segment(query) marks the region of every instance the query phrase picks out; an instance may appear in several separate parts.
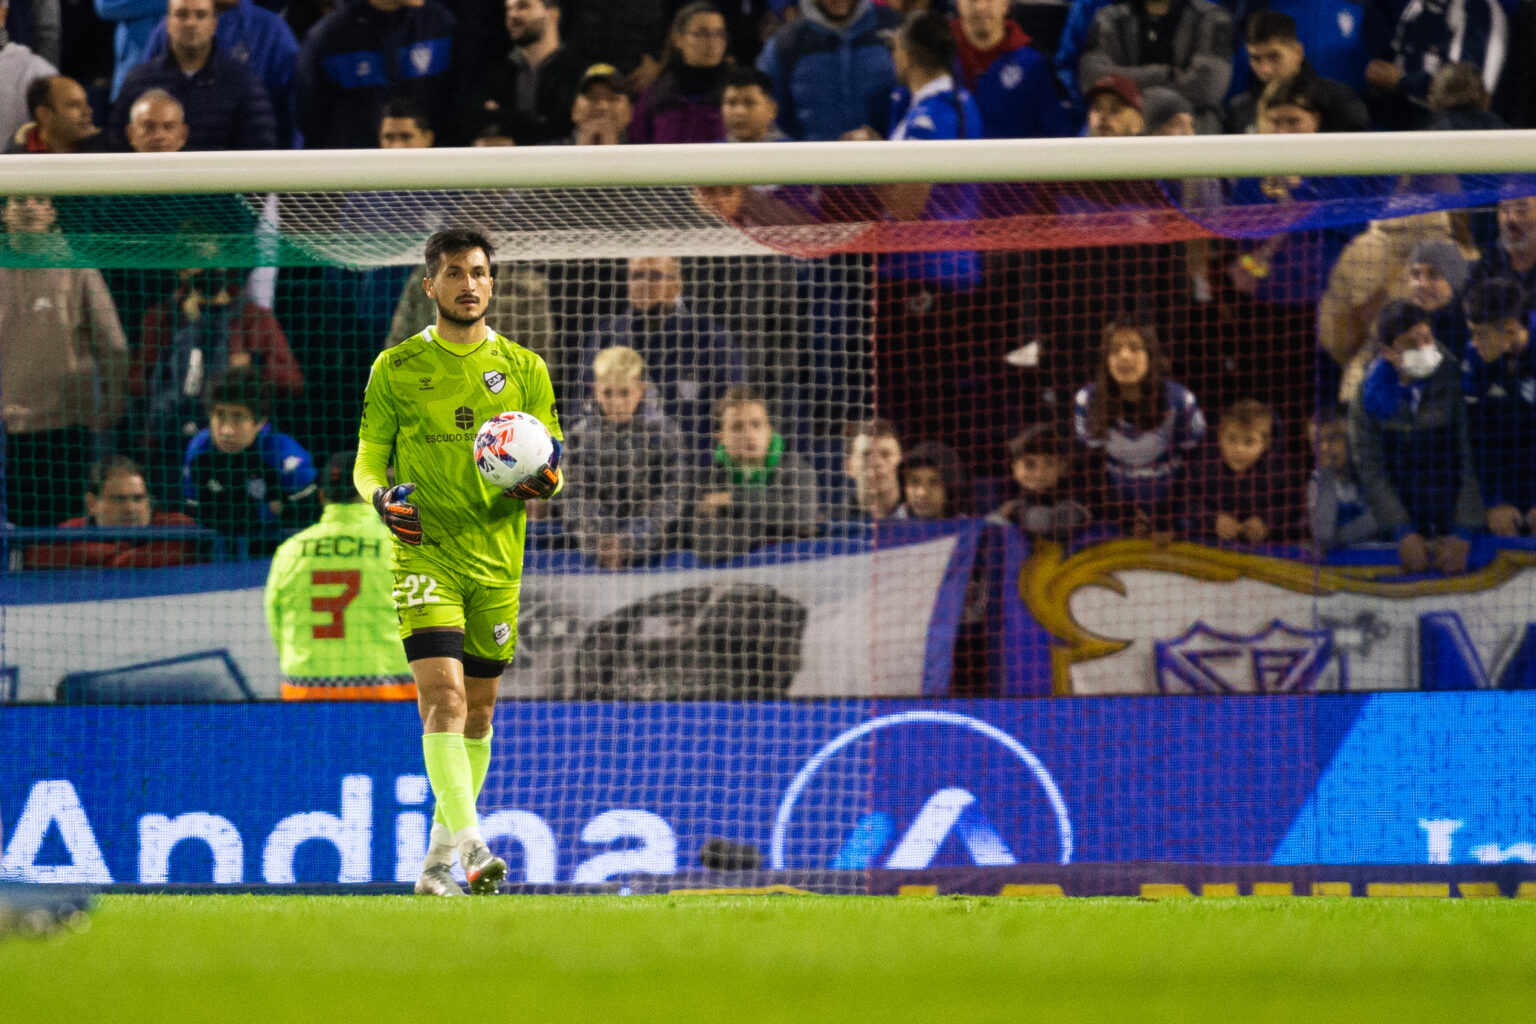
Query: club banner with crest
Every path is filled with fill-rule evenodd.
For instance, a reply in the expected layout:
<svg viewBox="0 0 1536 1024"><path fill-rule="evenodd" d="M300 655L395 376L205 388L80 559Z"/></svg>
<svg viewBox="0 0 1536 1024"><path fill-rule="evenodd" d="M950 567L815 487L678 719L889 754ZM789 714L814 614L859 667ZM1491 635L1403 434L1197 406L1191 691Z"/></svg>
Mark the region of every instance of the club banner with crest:
<svg viewBox="0 0 1536 1024"><path fill-rule="evenodd" d="M1353 551L1351 564L1316 564L1287 552L1214 548L1185 543L1113 540L1069 552L1049 543L1027 551L1023 540L1009 536L1006 581L1002 587L1004 651L1009 653L1006 692L1018 694L1222 694L1366 690L1536 689L1536 544L1480 540L1466 574L1403 576L1391 549Z"/></svg>

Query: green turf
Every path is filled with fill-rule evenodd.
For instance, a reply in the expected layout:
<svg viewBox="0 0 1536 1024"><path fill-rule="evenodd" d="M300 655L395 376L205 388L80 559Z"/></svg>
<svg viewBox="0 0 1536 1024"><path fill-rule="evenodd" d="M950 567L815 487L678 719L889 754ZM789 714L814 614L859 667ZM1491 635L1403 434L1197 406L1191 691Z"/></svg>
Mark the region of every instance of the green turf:
<svg viewBox="0 0 1536 1024"><path fill-rule="evenodd" d="M7 1021L503 1022L858 1021L1369 1021L1528 1019L1536 992L1536 902L1499 900L1255 899L1165 901L653 896L641 897L505 897L440 901L406 897L120 896L102 898L89 931L44 941L0 941L0 1019Z"/></svg>

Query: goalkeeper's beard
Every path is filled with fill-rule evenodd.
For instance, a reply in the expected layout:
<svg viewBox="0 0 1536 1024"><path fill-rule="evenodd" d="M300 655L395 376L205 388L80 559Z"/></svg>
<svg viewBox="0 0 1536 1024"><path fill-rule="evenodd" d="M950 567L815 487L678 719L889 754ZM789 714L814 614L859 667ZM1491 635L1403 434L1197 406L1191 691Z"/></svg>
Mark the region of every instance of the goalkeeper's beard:
<svg viewBox="0 0 1536 1024"><path fill-rule="evenodd" d="M488 308L482 309L480 313L472 317L459 314L439 300L436 304L439 318L458 327L471 327L485 319Z"/></svg>

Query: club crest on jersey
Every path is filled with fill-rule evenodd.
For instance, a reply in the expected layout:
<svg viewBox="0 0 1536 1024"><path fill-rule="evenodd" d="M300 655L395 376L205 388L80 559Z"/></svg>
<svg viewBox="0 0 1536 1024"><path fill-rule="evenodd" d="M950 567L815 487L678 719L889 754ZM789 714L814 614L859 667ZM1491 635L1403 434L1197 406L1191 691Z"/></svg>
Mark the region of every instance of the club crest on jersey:
<svg viewBox="0 0 1536 1024"><path fill-rule="evenodd" d="M503 622L494 625L493 630L493 639L498 646L506 644L511 635L511 628L507 623Z"/></svg>
<svg viewBox="0 0 1536 1024"><path fill-rule="evenodd" d="M506 381L506 376L498 371L490 370L484 372L482 376L485 384L492 393L499 394L504 388Z"/></svg>
<svg viewBox="0 0 1536 1024"><path fill-rule="evenodd" d="M454 415L455 425L462 430L467 430L475 426L476 419L474 410L468 407L461 406L455 410Z"/></svg>

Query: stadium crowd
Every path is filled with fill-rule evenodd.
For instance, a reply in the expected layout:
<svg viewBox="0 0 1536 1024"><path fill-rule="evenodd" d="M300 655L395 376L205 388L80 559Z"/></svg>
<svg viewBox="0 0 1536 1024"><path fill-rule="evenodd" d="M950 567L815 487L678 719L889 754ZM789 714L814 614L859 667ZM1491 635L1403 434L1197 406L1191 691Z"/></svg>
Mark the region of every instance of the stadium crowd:
<svg viewBox="0 0 1536 1024"><path fill-rule="evenodd" d="M1536 357L1529 343L1536 286L1536 199L1512 198L1490 213L1433 213L1238 243L1210 239L1013 253L894 253L879 257L872 309L880 420L828 425L816 359L783 339L826 334L841 279L809 282L784 259L709 264L639 254L573 282L558 268L503 264L490 324L546 357L568 414L571 498L560 525L571 543L605 569L632 566L682 546L713 562L842 518L936 518L987 512L1030 533L1068 541L1088 530L1248 544L1396 541L1405 569L1458 571L1474 534L1536 534ZM1536 0L1059 0L663 2L659 0L171 0L19 1L6 8L0 63L0 135L11 153L1046 137L1536 127ZM396 344L432 320L416 276L385 271L361 278L321 269L130 271L0 268L7 519L16 526L146 526L171 514L138 507L140 491L261 554L317 515L314 459L346 446L371 351L336 352L306 306L339 290L369 343ZM868 190L700 189L699 204L741 226L850 216L943 222L1017 211L1063 216L1112 208L1212 202L1261 206L1330 198L1328 181L1276 178L1235 183L1196 181L1018 195L969 185L892 185ZM46 196L5 200L8 247L45 258L60 215ZM79 545L80 565L164 564L197 556L187 543ZM336 216L350 230L400 226L397 213L356 196ZM68 565L67 549L51 544L28 564ZM573 295L574 285L613 293L599 305ZM1137 309L1113 309L1113 294L1139 294ZM853 389L841 413L870 404Z"/></svg>

